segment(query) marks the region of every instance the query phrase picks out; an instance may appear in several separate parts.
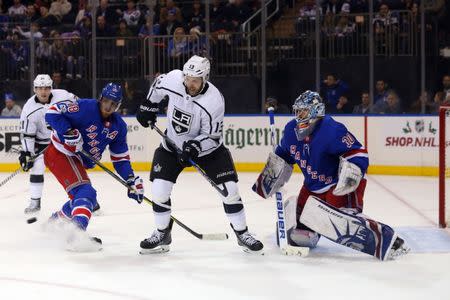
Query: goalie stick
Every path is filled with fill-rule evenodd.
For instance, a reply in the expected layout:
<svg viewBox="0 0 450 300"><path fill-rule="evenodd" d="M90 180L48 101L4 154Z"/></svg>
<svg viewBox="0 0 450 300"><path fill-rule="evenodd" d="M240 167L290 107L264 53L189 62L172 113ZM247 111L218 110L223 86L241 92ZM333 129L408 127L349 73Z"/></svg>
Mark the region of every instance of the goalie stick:
<svg viewBox="0 0 450 300"><path fill-rule="evenodd" d="M228 239L228 235L226 233L204 234L198 233L193 230L173 216L170 217L174 222L197 238L203 240L223 240ZM113 172L107 168L107 167L84 150L81 150L81 154L87 158L91 160L102 169L123 185L128 189L130 188L125 181ZM154 205L154 202L148 198L144 196L144 200L149 204Z"/></svg>
<svg viewBox="0 0 450 300"><path fill-rule="evenodd" d="M289 245L287 238L286 218L282 192L279 191L275 193L276 198L277 220L276 226L277 232L277 238L280 250L282 254L287 255L307 256L309 253L309 247L300 247ZM270 124L271 140L271 144L274 150L275 148L275 133L274 110L273 106L268 108Z"/></svg>

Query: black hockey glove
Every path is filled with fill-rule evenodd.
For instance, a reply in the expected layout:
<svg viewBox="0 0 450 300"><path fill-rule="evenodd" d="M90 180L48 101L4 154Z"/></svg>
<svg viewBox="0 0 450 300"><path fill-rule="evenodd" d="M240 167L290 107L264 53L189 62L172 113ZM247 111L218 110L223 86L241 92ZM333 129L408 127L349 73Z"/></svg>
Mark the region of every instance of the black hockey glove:
<svg viewBox="0 0 450 300"><path fill-rule="evenodd" d="M140 106L136 114L136 117L138 121L142 126L146 128L150 126L152 127L156 124L157 118L157 113L159 112L158 103L153 103L149 101L145 100Z"/></svg>
<svg viewBox="0 0 450 300"><path fill-rule="evenodd" d="M28 171L33 167L34 163L33 159L32 161L32 156L30 152L28 151L22 151L20 152L19 161L23 171L27 172Z"/></svg>
<svg viewBox="0 0 450 300"><path fill-rule="evenodd" d="M199 141L195 140L190 140L183 143L183 147L182 152L179 156L179 161L182 166L187 167L191 166L191 164L188 160L195 160L199 157L198 156L201 151L201 145Z"/></svg>

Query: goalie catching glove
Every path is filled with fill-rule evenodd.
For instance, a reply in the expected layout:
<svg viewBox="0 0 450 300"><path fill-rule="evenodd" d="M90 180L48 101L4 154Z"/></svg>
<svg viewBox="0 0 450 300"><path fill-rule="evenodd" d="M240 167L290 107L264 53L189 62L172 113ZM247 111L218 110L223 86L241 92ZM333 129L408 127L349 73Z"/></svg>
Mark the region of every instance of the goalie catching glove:
<svg viewBox="0 0 450 300"><path fill-rule="evenodd" d="M292 165L289 164L283 159L274 153L270 152L268 160L262 172L255 183L252 188L257 194L266 199L270 197L282 187L290 178L292 174L293 169Z"/></svg>
<svg viewBox="0 0 450 300"><path fill-rule="evenodd" d="M128 178L127 183L127 185L131 188L129 189L128 190L128 197L135 200L136 201L140 204L143 201L144 197L144 192L143 181L139 176L137 177L132 177Z"/></svg>
<svg viewBox="0 0 450 300"><path fill-rule="evenodd" d="M348 161L344 158L341 157L340 160L338 176L339 176L337 184L335 188L332 193L337 196L346 195L356 190L363 176L361 169L355 164Z"/></svg>

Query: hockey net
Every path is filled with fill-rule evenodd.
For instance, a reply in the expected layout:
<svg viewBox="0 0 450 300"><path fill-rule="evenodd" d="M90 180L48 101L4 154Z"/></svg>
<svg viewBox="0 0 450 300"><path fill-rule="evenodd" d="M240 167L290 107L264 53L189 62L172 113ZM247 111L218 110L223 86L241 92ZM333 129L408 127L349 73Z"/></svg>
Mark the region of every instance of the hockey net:
<svg viewBox="0 0 450 300"><path fill-rule="evenodd" d="M447 227L450 223L450 105L445 107L441 107L439 113L439 225L442 227Z"/></svg>

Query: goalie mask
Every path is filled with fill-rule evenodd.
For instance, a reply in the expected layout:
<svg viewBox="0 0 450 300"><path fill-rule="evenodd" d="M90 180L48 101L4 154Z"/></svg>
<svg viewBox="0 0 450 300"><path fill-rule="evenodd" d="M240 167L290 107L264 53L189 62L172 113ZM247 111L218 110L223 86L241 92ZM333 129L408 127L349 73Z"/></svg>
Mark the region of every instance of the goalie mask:
<svg viewBox="0 0 450 300"><path fill-rule="evenodd" d="M293 106L293 110L297 124L295 130L297 138L300 141L310 134L311 134L314 128L316 121L320 118L324 117L325 113L325 107L320 96L317 92L313 92L309 90L307 90L298 97L295 101Z"/></svg>

